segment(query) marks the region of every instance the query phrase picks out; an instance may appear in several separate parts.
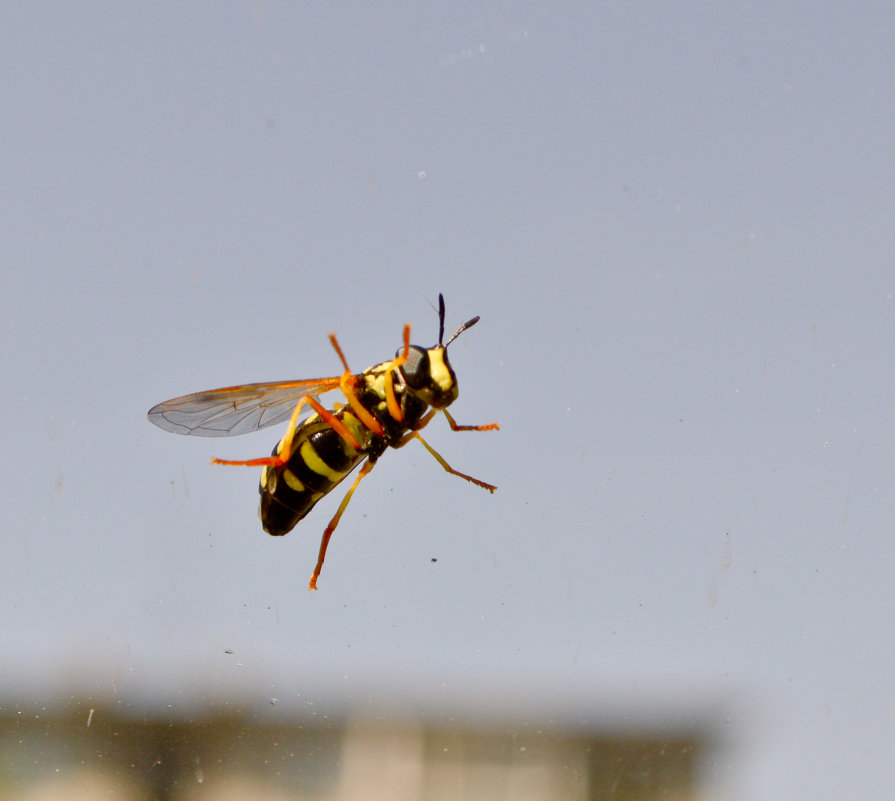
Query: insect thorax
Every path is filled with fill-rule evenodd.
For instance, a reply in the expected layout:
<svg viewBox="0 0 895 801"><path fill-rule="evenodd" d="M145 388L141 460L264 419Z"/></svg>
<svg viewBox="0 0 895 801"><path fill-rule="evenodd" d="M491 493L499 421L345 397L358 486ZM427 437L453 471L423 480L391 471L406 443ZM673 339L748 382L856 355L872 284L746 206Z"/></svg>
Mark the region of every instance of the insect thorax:
<svg viewBox="0 0 895 801"><path fill-rule="evenodd" d="M386 398L385 373L374 368L364 374L365 385L359 396L360 403L373 415L380 424L384 432L382 436L386 446L395 446L405 433L416 428L420 419L428 408L427 404L408 389L403 380L395 380L393 384L396 399L402 414L402 420L396 420L389 411Z"/></svg>

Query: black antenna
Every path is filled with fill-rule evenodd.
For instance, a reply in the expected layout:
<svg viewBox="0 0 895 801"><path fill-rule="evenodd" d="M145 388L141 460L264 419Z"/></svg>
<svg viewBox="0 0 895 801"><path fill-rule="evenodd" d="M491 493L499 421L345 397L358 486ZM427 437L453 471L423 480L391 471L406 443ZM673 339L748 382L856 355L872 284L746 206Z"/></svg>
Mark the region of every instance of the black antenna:
<svg viewBox="0 0 895 801"><path fill-rule="evenodd" d="M444 348L447 348L449 344L455 340L460 334L475 324L481 319L478 315L470 320L461 325L458 329L450 338L446 344L445 342Z"/></svg>
<svg viewBox="0 0 895 801"><path fill-rule="evenodd" d="M438 339L439 345L442 345L444 331L445 311L445 306L443 294L439 292L439 317L440 321L439 340Z"/></svg>
<svg viewBox="0 0 895 801"><path fill-rule="evenodd" d="M474 325L481 319L479 315L462 324L453 335L449 338L448 342L443 344L445 309L443 294L439 293L439 316L440 320L439 341L439 346L445 348L452 342L463 332Z"/></svg>

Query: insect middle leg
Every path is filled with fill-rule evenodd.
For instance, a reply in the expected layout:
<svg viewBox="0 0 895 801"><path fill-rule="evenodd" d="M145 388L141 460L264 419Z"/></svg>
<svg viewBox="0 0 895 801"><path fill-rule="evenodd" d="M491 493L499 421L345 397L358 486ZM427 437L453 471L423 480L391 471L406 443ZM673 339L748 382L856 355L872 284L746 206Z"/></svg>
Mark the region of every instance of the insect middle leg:
<svg viewBox="0 0 895 801"><path fill-rule="evenodd" d="M452 468L442 456L424 440L417 429L405 435L399 442L398 447L402 446L411 439L418 439L429 452L447 472L469 481L481 487L486 489L493 494L497 487L456 470Z"/></svg>
<svg viewBox="0 0 895 801"><path fill-rule="evenodd" d="M297 427L298 419L302 406L306 403L353 448L360 449L360 444L350 431L346 427L333 413L326 409L314 398L310 396L304 396L295 407L285 434L278 445L276 455L247 460L226 460L214 458L210 461L215 464L234 466L263 466L276 467L284 465L290 458L292 451L292 443Z"/></svg>

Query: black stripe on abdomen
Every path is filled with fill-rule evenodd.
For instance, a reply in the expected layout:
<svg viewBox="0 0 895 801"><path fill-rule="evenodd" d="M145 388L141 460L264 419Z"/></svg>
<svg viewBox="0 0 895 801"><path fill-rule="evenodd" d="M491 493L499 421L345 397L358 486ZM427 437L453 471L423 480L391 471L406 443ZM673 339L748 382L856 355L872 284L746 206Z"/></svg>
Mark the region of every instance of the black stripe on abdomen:
<svg viewBox="0 0 895 801"><path fill-rule="evenodd" d="M259 489L261 495L260 516L265 531L276 536L287 534L311 510L318 500L337 484L364 458L336 432L323 422L316 426L317 430L310 433L299 431L291 457L285 465L265 469Z"/></svg>

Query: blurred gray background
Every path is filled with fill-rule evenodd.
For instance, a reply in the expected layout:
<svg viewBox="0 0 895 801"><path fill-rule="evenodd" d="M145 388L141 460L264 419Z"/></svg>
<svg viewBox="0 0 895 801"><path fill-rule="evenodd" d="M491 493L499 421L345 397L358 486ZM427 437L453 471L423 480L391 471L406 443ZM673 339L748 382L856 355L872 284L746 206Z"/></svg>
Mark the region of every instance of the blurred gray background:
<svg viewBox="0 0 895 801"><path fill-rule="evenodd" d="M3 542L0 706L86 696L171 709L230 698L235 706L276 700L282 710L327 698L519 698L593 719L589 698L611 697L615 715L640 708L645 694L681 708L717 705L728 749L712 780L727 797L882 797L895 791L890 608L893 458L895 12L887 2L825 8L789 0L781 3L409 4L16 4L0 21L0 281L3 448L0 488ZM256 518L258 470L210 466L209 459L265 456L283 428L223 441L171 436L146 422L148 407L175 395L241 382L312 377L340 372L326 335L335 330L354 370L391 357L408 322L419 345L435 343L437 293L445 292L449 330L477 313L483 320L450 348L462 392L452 410L459 423L501 422L500 433L454 434L439 418L426 437L454 467L500 486L494 496L446 474L416 442L385 457L356 493L333 540L317 594L305 592L322 529L338 505L339 489L283 540L265 536Z"/></svg>

